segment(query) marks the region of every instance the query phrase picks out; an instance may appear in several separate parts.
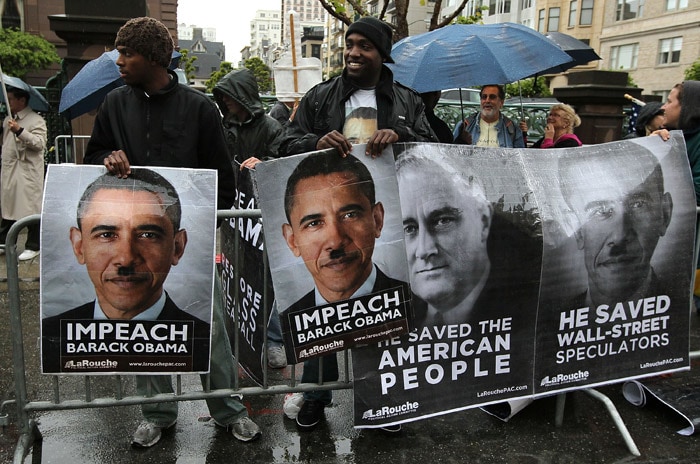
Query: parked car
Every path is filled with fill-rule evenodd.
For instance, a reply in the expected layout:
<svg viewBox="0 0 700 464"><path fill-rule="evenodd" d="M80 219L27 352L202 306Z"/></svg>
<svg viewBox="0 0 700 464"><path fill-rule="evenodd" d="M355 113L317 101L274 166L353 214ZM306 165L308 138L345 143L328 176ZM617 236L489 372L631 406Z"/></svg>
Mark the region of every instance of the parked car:
<svg viewBox="0 0 700 464"><path fill-rule="evenodd" d="M457 88L453 89L447 89L442 91L441 97L439 102L449 104L460 103L460 102L472 104L480 104L480 90L469 88ZM461 100L460 97L460 92L461 94Z"/></svg>

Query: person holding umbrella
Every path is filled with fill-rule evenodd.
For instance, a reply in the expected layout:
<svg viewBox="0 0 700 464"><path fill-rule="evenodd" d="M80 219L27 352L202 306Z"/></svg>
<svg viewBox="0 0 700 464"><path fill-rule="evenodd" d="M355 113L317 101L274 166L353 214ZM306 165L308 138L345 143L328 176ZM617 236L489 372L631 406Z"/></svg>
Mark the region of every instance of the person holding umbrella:
<svg viewBox="0 0 700 464"><path fill-rule="evenodd" d="M505 91L502 85L486 85L481 88L480 99L480 110L457 124L453 133L455 143L485 147L525 148L523 133L528 128L523 129L520 125L515 123L501 112L505 99Z"/></svg>
<svg viewBox="0 0 700 464"><path fill-rule="evenodd" d="M0 199L2 207L2 220L0 224L0 242L4 244L10 228L15 221L29 215L41 213L44 175L44 156L47 140L47 127L44 119L29 106L30 94L25 90L7 86L7 100L10 113L3 122L4 132L3 136ZM17 257L21 261L31 260L39 254L40 244L40 227L38 223L29 227L24 251Z"/></svg>

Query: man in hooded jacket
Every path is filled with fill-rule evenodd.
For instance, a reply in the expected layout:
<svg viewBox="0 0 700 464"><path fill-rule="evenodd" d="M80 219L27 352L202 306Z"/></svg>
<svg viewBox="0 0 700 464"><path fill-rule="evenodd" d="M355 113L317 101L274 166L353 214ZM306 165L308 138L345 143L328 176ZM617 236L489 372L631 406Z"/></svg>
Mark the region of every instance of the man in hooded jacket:
<svg viewBox="0 0 700 464"><path fill-rule="evenodd" d="M260 98L258 85L254 75L250 70L245 68L232 71L219 81L213 91L214 97L224 117L223 122L226 134L227 143L232 159L241 164L252 164L251 157L256 159L277 158L279 154L279 149L284 133L284 128L277 120L266 114Z"/></svg>
<svg viewBox="0 0 700 464"><path fill-rule="evenodd" d="M260 160L278 157L280 144L283 139L285 129L281 123L265 113L259 94L259 88L254 75L250 70L244 68L232 71L222 78L213 90L214 97L223 115L223 123L230 155L235 164L240 166L240 171L245 168L252 169ZM280 323L275 308L268 326L268 342L267 353L268 365L273 368L282 368L288 366L284 349Z"/></svg>

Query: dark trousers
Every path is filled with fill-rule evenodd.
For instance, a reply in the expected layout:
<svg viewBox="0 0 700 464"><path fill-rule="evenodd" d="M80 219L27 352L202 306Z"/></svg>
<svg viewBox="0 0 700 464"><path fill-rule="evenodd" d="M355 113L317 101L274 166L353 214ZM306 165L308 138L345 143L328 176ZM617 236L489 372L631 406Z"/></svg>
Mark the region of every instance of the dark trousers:
<svg viewBox="0 0 700 464"><path fill-rule="evenodd" d="M34 224L28 227L27 239L25 245L25 249L36 251L40 251L40 224ZM8 232L12 226L16 221L3 218L0 224L0 243L5 244Z"/></svg>
<svg viewBox="0 0 700 464"><path fill-rule="evenodd" d="M324 382L337 381L339 377L337 353L333 353L319 357L312 358L304 362L304 369L302 375L302 383L317 383L321 380L319 376L320 359L323 359L322 375ZM317 400L329 405L332 401L332 390L316 390L304 392L304 400Z"/></svg>

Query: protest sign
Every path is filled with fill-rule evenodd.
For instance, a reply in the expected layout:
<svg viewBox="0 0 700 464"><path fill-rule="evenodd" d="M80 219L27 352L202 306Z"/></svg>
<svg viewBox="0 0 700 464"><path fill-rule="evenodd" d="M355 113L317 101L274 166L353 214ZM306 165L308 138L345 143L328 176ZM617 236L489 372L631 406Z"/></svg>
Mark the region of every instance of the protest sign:
<svg viewBox="0 0 700 464"><path fill-rule="evenodd" d="M695 434L700 423L700 385L696 382L688 382L688 378L666 375L643 380L633 380L625 382L622 389L624 397L633 405L643 407L655 404L675 414L686 426L676 432L681 435L688 436Z"/></svg>
<svg viewBox="0 0 700 464"><path fill-rule="evenodd" d="M688 369L690 284L693 271L693 239L695 231L695 201L682 134L674 133L669 143L654 137L569 149L486 149L449 145L411 144L394 146L417 331L401 337L353 350L355 426L376 427L420 419L476 406L499 405L506 400L528 399L568 390Z"/></svg>
<svg viewBox="0 0 700 464"><path fill-rule="evenodd" d="M238 355L239 363L258 384L263 384L263 362L264 338L267 325L264 318L266 303L268 317L277 317L271 310L273 299L272 280L268 277L266 288L264 268L264 242L262 222L257 217L249 218L240 217L224 221L220 227L222 255L222 283L229 331L233 348L235 327L234 318L238 319L239 350ZM236 199L234 209L243 210L258 209L248 168L237 172ZM267 287L267 299L263 298Z"/></svg>
<svg viewBox="0 0 700 464"><path fill-rule="evenodd" d="M659 137L648 137L587 147L574 151L556 151L546 157L528 150L524 156L534 178L534 195L545 198L558 214L548 214L545 233L544 268L538 318L535 387L536 393L563 391L585 385L591 386L688 367L690 287L693 270L693 244L696 210L684 142L679 132L667 143Z"/></svg>
<svg viewBox="0 0 700 464"><path fill-rule="evenodd" d="M370 427L434 416L448 411L532 393L533 350L542 247L540 221L517 152L475 149L471 147L431 144L396 145L396 164L417 331L402 337L352 351L355 401L355 425Z"/></svg>
<svg viewBox="0 0 700 464"><path fill-rule="evenodd" d="M103 166L49 165L42 208L41 305L42 373L120 373L205 372L209 371L211 314L213 285L217 180L215 171L205 170L133 167L129 177L121 179L107 173Z"/></svg>
<svg viewBox="0 0 700 464"><path fill-rule="evenodd" d="M278 307L282 311L281 318L288 360L292 363L407 332L412 317L409 304L410 296L406 282L407 270L393 158L389 155L374 159L364 156L364 145L356 145L351 156L341 157L334 149L259 163L254 172L254 180L267 233L265 237Z"/></svg>

